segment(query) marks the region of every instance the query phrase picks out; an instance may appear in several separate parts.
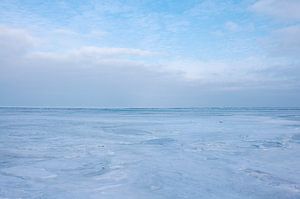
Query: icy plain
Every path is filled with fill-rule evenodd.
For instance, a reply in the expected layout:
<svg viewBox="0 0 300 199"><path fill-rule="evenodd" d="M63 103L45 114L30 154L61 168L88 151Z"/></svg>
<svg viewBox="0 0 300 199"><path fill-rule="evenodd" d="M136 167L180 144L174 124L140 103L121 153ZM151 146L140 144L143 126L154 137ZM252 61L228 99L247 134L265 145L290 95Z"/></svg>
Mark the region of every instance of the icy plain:
<svg viewBox="0 0 300 199"><path fill-rule="evenodd" d="M112 199L248 199L300 199L300 108L209 108L187 109L59 109L33 108L0 108L0 198L83 198Z"/></svg>

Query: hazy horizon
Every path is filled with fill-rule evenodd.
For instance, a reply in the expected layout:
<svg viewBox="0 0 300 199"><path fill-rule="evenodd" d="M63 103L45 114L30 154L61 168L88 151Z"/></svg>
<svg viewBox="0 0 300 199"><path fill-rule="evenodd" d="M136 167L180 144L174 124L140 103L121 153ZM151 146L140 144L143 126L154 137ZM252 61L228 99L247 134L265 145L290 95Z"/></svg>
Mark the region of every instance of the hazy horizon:
<svg viewBox="0 0 300 199"><path fill-rule="evenodd" d="M158 107L160 106L154 107L96 107L82 106L84 107L76 106L69 106L71 107L63 106L0 106L0 108L15 109L13 108L19 109L23 109L21 108L28 109L299 109L300 107L300 106L207 106L189 107Z"/></svg>

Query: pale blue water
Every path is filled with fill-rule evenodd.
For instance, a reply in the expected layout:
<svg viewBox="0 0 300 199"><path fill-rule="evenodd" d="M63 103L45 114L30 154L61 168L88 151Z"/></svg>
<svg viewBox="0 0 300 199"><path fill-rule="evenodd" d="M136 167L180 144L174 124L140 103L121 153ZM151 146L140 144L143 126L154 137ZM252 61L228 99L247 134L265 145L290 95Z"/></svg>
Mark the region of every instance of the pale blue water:
<svg viewBox="0 0 300 199"><path fill-rule="evenodd" d="M184 199L214 198L227 199L253 199L300 198L300 109L292 108L211 108L189 109L42 109L20 108L0 108L0 198L84 198L117 199Z"/></svg>

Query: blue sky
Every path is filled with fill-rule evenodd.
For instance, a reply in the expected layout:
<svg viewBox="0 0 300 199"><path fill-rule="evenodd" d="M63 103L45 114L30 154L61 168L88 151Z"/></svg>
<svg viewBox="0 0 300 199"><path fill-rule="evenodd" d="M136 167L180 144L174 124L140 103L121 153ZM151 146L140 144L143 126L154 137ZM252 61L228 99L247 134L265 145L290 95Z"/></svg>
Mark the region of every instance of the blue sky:
<svg viewBox="0 0 300 199"><path fill-rule="evenodd" d="M300 106L300 0L230 0L226 1L210 0L170 1L133 0L89 1L54 0L48 1L18 0L1 0L0 8L0 106L60 106L101 107L178 107L211 106Z"/></svg>

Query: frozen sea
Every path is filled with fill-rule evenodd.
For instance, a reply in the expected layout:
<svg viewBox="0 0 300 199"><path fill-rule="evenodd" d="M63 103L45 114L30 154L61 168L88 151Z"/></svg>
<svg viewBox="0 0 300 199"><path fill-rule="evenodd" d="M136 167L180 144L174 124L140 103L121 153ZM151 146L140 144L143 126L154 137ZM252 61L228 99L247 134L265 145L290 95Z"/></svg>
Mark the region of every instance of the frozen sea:
<svg viewBox="0 0 300 199"><path fill-rule="evenodd" d="M90 109L0 108L0 198L78 198L117 199L250 199L300 199L300 108L207 108L185 109Z"/></svg>

